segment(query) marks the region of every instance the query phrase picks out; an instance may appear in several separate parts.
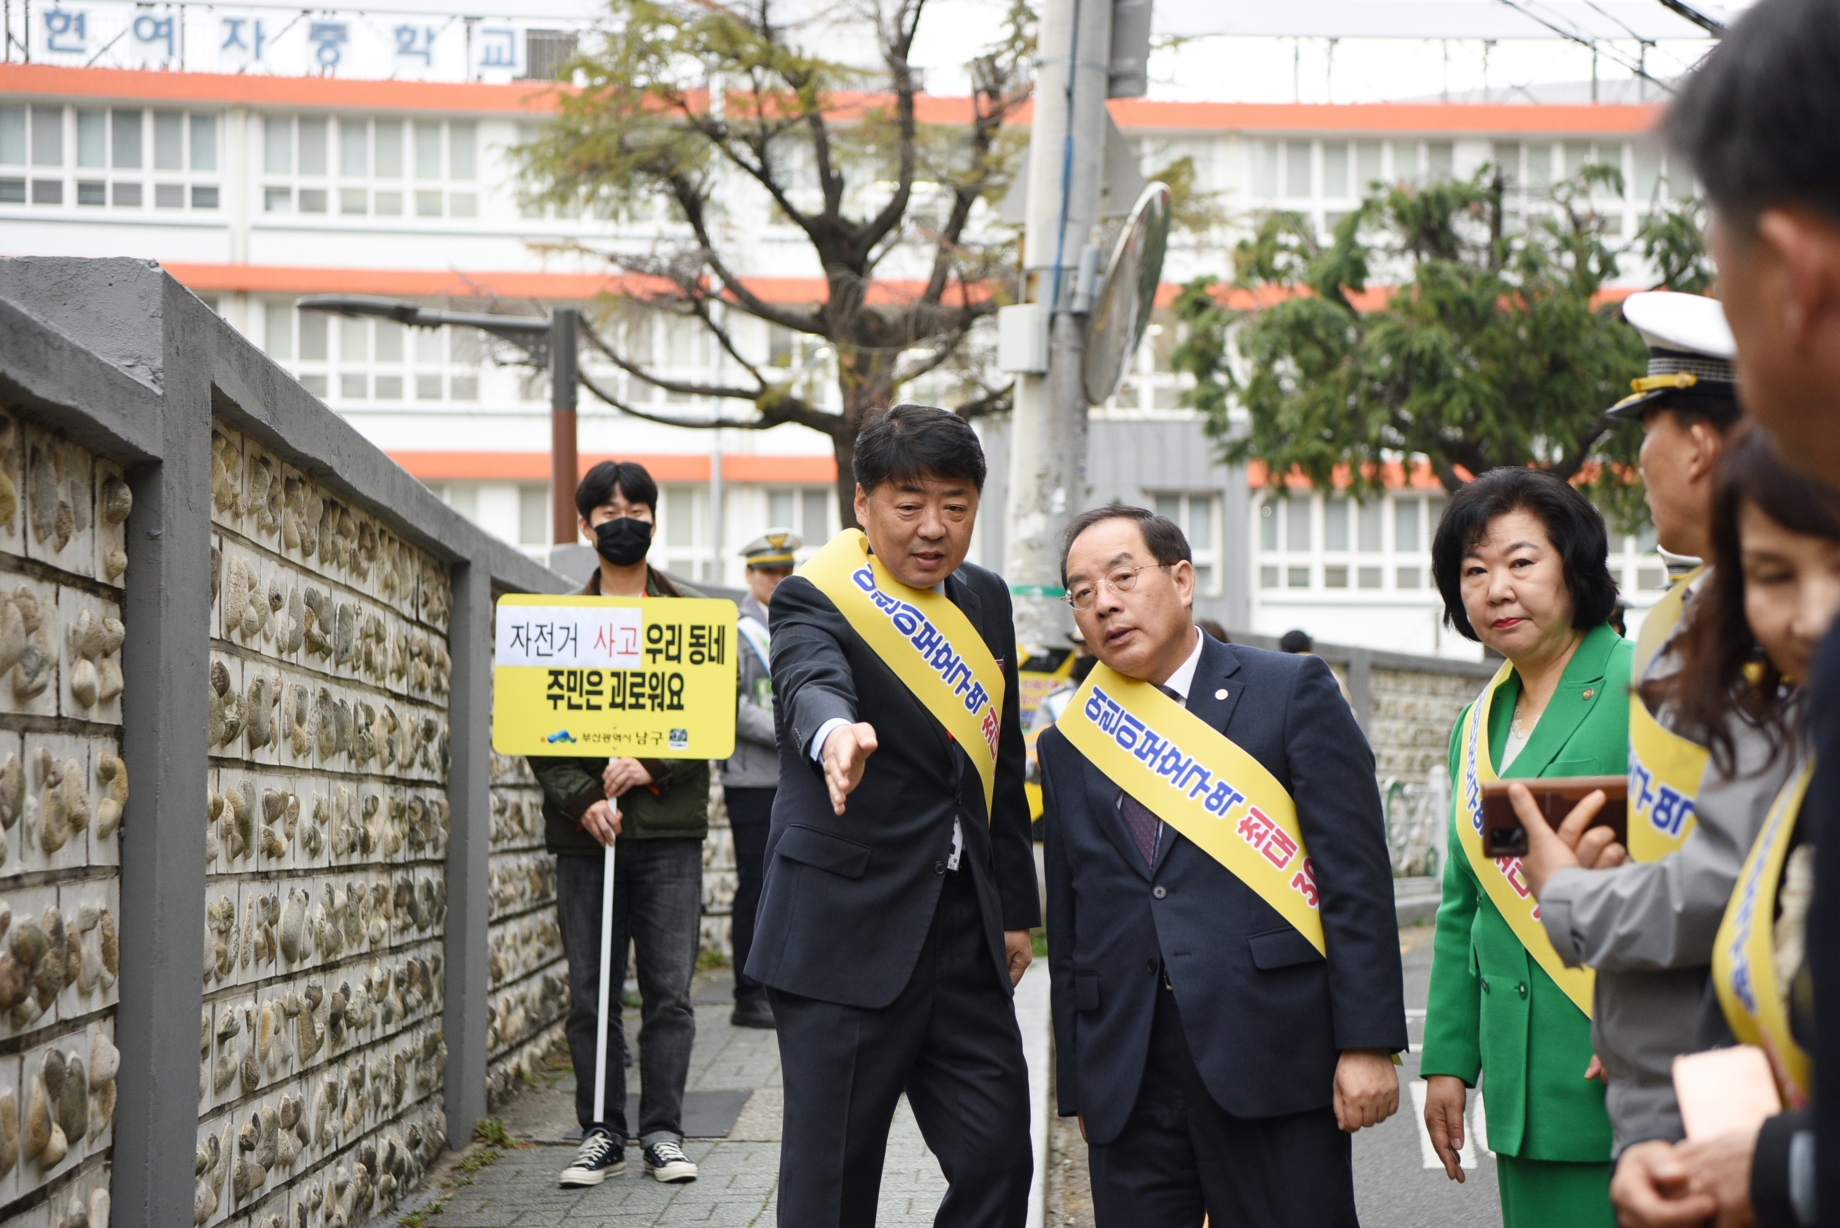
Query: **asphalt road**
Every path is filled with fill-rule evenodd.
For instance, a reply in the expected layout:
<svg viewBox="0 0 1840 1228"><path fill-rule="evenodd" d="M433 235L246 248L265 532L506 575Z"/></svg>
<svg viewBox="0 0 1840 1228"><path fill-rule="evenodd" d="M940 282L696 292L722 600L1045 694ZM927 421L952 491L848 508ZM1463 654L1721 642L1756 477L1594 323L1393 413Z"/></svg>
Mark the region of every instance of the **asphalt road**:
<svg viewBox="0 0 1840 1228"><path fill-rule="evenodd" d="M1422 1037L1431 955L1432 927L1425 925L1400 930L1410 1040L1413 1046L1401 1070L1402 1110L1382 1125L1356 1134L1353 1145L1357 1205L1363 1228L1480 1228L1501 1223L1493 1157L1486 1150L1479 1098L1472 1093L1469 1100L1470 1135L1467 1159L1474 1163L1461 1186L1449 1179L1431 1151L1422 1116L1423 1083L1418 1078L1418 1050Z"/></svg>
<svg viewBox="0 0 1840 1228"><path fill-rule="evenodd" d="M1476 1128L1481 1106L1472 1094L1467 1115L1471 1123L1468 1158L1473 1164L1461 1185L1451 1181L1433 1157L1422 1122L1422 1099L1411 1092L1417 1076L1430 965L1432 928L1425 925L1400 929L1410 1040L1415 1050L1403 1059L1401 1111L1382 1125L1357 1133L1353 1148L1358 1213L1363 1228L1490 1228L1501 1223L1493 1160ZM1090 1228L1093 1224L1085 1149L1070 1119L1054 1118L1050 1140L1046 1228Z"/></svg>

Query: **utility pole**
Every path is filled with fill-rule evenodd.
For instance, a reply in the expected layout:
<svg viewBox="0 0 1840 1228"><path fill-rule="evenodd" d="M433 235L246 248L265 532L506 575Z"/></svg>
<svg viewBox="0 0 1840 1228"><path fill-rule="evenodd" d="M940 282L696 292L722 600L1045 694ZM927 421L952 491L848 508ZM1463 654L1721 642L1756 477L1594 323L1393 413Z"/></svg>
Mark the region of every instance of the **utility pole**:
<svg viewBox="0 0 1840 1228"><path fill-rule="evenodd" d="M575 503L575 489L580 477L577 447L577 348L578 309L573 307L553 308L549 320L549 351L552 417L551 479L553 544L574 544L578 539L577 511Z"/></svg>
<svg viewBox="0 0 1840 1228"><path fill-rule="evenodd" d="M1012 416L1005 572L1010 584L1020 645L1058 648L1069 625L1059 570L1060 534L1086 502L1087 406L1081 376L1086 323L1084 312L1096 288L1100 251L1095 241L1104 168L1114 3L1110 0L1047 0L1043 6L1029 159L1025 246L1025 299L1045 306L1048 332L1047 372L1018 375ZM1084 291L1084 304L1075 312L1076 290Z"/></svg>

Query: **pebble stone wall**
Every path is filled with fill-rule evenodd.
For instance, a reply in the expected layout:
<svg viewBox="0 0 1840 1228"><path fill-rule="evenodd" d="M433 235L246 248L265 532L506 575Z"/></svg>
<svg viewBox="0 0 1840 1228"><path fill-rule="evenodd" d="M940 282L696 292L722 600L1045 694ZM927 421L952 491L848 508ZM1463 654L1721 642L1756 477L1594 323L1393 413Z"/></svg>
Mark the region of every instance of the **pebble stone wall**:
<svg viewBox="0 0 1840 1228"><path fill-rule="evenodd" d="M1450 731L1465 707L1478 696L1486 680L1461 674L1375 667L1372 672L1373 710L1369 737L1376 754L1376 774L1383 780L1391 778L1423 782L1432 771L1446 772Z"/></svg>
<svg viewBox="0 0 1840 1228"><path fill-rule="evenodd" d="M446 1049L441 1026L446 880L450 580L446 571L360 510L341 502L220 420L212 437L213 551L205 921L194 1223L252 1228L356 1228L411 1189L446 1142L442 1094Z"/></svg>
<svg viewBox="0 0 1840 1228"><path fill-rule="evenodd" d="M0 1221L12 1228L103 1228L109 1217L109 1174L119 1055L113 1043L117 990L121 819L129 783L121 758L121 585L126 566L124 527L132 499L119 466L9 413L0 413L0 1042Z"/></svg>
<svg viewBox="0 0 1840 1228"><path fill-rule="evenodd" d="M488 961L491 996L487 1026L489 1103L496 1109L541 1062L546 1051L561 1038L568 1001L567 975L556 911L556 859L545 851L541 793L525 757L491 755L491 826Z"/></svg>

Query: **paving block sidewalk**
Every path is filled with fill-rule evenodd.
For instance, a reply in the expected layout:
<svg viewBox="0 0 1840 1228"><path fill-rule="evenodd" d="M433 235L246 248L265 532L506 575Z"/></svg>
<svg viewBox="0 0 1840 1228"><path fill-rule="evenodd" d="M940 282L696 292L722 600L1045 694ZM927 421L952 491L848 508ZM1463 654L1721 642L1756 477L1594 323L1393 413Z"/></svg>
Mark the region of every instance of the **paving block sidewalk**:
<svg viewBox="0 0 1840 1228"><path fill-rule="evenodd" d="M645 1175L637 1144L628 1147L626 1174L589 1189L561 1189L555 1178L572 1157L575 1143L562 1137L576 1126L573 1110L574 1080L566 1070L519 1094L501 1113L508 1133L528 1146L506 1151L495 1161L471 1174L447 1173L447 1181L467 1181L417 1200L428 1228L523 1228L535 1225L589 1228L669 1228L691 1224L730 1228L775 1225L782 1095L776 1032L731 1027L731 1005L704 1001L697 1008L697 1033L687 1088L690 1093L745 1089L751 1094L724 1138L687 1140L685 1150L701 1171L697 1181L668 1187ZM877 1223L896 1228L931 1225L946 1186L904 1099L889 1134ZM1030 971L1018 996L1018 1012L1031 1071L1037 1184L1031 1198L1030 1225L1039 1225L1045 1136L1047 1035L1046 963ZM638 1034L637 1011L627 1011L628 1037Z"/></svg>

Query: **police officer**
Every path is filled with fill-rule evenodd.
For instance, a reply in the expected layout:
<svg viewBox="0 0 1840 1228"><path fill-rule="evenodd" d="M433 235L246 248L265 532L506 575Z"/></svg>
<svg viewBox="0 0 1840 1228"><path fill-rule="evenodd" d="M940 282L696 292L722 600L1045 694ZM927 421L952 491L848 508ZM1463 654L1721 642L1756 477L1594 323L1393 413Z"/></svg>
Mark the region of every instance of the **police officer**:
<svg viewBox="0 0 1840 1228"><path fill-rule="evenodd" d="M776 1024L764 986L744 975L761 891L764 855L779 772L774 723L767 606L778 583L792 573L801 538L786 528L772 528L746 545L740 552L746 561L747 594L739 604L739 687L735 752L723 765L722 780L731 827L738 880L731 916L735 979L735 1008L730 1022L738 1027L773 1028Z"/></svg>

